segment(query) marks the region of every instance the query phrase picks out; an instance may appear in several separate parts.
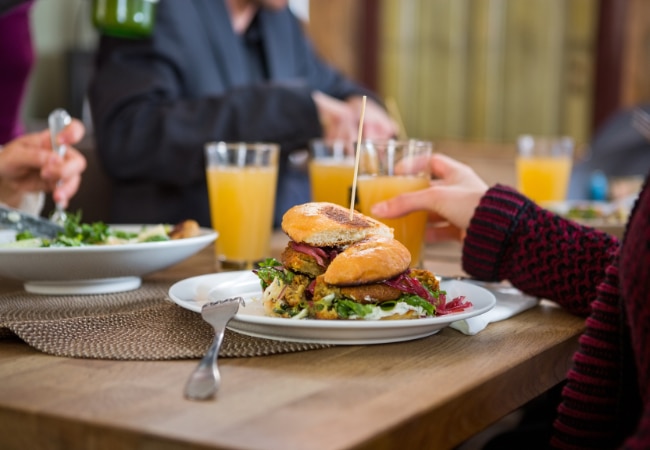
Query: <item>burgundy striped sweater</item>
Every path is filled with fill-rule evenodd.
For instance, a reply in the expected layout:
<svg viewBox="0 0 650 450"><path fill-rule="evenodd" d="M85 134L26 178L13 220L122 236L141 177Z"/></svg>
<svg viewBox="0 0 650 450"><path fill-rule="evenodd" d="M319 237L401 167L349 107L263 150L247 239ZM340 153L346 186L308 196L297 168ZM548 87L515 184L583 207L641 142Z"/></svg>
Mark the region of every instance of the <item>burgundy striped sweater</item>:
<svg viewBox="0 0 650 450"><path fill-rule="evenodd" d="M498 185L490 189L480 202L469 227L463 250L463 267L466 272L477 278L493 281L507 279L524 292L555 301L572 313L589 316L564 389L550 446L565 449L650 449L650 189L647 181L633 210L622 244L614 237L561 218L543 209L512 189Z"/></svg>

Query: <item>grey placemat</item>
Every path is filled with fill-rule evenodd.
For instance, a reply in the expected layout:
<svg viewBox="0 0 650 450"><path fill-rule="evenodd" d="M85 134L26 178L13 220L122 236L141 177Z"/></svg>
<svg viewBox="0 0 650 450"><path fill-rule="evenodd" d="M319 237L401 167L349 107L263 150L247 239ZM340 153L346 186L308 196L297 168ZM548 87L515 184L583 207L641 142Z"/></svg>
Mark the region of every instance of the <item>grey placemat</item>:
<svg viewBox="0 0 650 450"><path fill-rule="evenodd" d="M0 338L5 338L14 334L31 346L48 354L70 357L129 360L158 360L202 357L212 341L213 329L196 313L182 308L168 300L168 284L145 282L140 289L121 293L94 295L47 296L20 291L0 295ZM278 341L251 337L227 330L220 351L220 357L243 357L269 355L331 347L326 345Z"/></svg>

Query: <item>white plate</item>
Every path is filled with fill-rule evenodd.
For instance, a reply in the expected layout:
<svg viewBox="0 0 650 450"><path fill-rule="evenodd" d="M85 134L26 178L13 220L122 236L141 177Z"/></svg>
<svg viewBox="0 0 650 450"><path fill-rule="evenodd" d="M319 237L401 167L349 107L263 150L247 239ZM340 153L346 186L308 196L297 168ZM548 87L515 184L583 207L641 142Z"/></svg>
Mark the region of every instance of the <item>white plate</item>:
<svg viewBox="0 0 650 450"><path fill-rule="evenodd" d="M169 291L170 299L182 307L199 313L206 300L208 290L217 290L222 297L242 296L246 303L229 323L228 328L246 335L270 339L325 344L353 345L378 344L411 340L429 336L438 332L452 322L482 314L493 308L496 302L494 295L484 288L468 283L456 280L441 282L441 288L446 291L449 300L463 294L474 306L463 312L436 317L410 320L360 321L326 320L299 320L271 317L265 315L261 301L262 292L259 278L250 271L240 271L211 274L185 279L173 285Z"/></svg>
<svg viewBox="0 0 650 450"><path fill-rule="evenodd" d="M615 202L603 202L583 200L570 200L558 202L544 202L542 206L564 217L567 217L581 224L595 228L621 238L630 212L634 201L633 197ZM599 217L571 217L569 213L573 209L580 210L595 210L599 215Z"/></svg>
<svg viewBox="0 0 650 450"><path fill-rule="evenodd" d="M141 284L141 277L145 275L173 265L196 253L217 239L217 233L211 229L201 228L199 235L194 237L160 242L149 242L103 246L32 248L0 248L0 276L24 281L24 286L27 291L35 293L60 295L75 294L96 294L126 291L138 288ZM141 229L142 225L111 225L114 230L137 231Z"/></svg>

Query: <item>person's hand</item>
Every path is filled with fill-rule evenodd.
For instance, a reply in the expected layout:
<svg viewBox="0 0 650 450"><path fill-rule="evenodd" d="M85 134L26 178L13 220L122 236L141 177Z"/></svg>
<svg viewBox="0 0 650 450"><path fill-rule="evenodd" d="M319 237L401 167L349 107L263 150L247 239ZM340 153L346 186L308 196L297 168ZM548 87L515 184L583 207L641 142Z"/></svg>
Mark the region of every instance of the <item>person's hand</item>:
<svg viewBox="0 0 650 450"><path fill-rule="evenodd" d="M71 123L60 133L57 139L59 144L69 145L63 158L54 152L52 148L49 130L24 135L13 140L6 144L0 152L0 201L12 206L18 206L24 193L41 191L52 192L54 200L67 206L69 200L77 191L81 181L81 175L86 167L86 159L80 152L69 146L80 141L85 132L83 124L74 118Z"/></svg>
<svg viewBox="0 0 650 450"><path fill-rule="evenodd" d="M355 96L342 101L318 91L312 94L323 130L323 139L328 140L340 140L350 142L354 142L358 140L359 123L361 116L363 97ZM393 138L397 135L398 127L381 106L371 99L367 99L364 115L363 137L369 139L388 139Z"/></svg>
<svg viewBox="0 0 650 450"><path fill-rule="evenodd" d="M318 91L312 92L312 97L317 109L320 122L323 129L323 138L326 140L340 140L353 142L357 140L358 134L358 122L359 118L351 107L345 102Z"/></svg>
<svg viewBox="0 0 650 450"><path fill-rule="evenodd" d="M398 125L378 103L371 99L367 98L364 115L363 134L364 138L371 139L385 140L394 138L398 135L399 129ZM363 97L357 96L346 99L346 103L352 108L356 117L357 126L360 119L363 102Z"/></svg>
<svg viewBox="0 0 650 450"><path fill-rule="evenodd" d="M452 239L461 239L470 222L475 210L488 187L482 179L468 166L444 155L434 154L430 160L432 174L435 178L429 188L414 192L402 194L386 201L373 205L371 211L374 216L381 218L392 218L399 217L414 211L423 210L429 211L429 221L434 225L427 230L427 240L436 241Z"/></svg>

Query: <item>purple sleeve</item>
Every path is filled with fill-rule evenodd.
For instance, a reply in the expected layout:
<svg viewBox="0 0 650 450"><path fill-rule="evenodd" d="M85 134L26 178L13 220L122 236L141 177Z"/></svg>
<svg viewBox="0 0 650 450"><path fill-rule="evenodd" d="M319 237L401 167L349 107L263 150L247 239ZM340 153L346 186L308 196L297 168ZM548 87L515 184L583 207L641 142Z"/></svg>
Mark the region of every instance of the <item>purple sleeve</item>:
<svg viewBox="0 0 650 450"><path fill-rule="evenodd" d="M29 75L34 59L34 55L30 30L30 22L29 11L34 1L29 1L12 8L4 14L0 15L0 100L0 145L5 144L24 132L23 126L20 120L20 111Z"/></svg>
<svg viewBox="0 0 650 450"><path fill-rule="evenodd" d="M463 251L463 269L476 278L487 280L498 280L507 279L515 286L528 294L554 300L573 313L584 315L590 313L590 304L595 299L597 286L603 280L606 267L611 264L619 247L619 242L615 237L560 217L541 208L521 194L506 186L497 185L488 190L476 210L465 239Z"/></svg>

